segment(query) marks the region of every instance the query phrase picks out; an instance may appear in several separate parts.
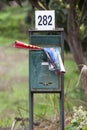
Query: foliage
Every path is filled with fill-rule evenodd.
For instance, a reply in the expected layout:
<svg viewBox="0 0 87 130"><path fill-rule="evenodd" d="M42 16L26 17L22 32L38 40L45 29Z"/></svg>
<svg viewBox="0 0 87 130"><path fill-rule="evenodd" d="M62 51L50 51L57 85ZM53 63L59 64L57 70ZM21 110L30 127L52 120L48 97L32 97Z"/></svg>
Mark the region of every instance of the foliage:
<svg viewBox="0 0 87 130"><path fill-rule="evenodd" d="M82 44L81 44L84 39L85 37L86 39L87 30L86 32L87 15L86 6L87 8L87 0L82 0L84 1L78 0L79 1L71 0L67 1L63 0L47 0L49 1L45 0L46 1L40 0L28 0L29 3L31 3L33 12L35 9L42 10L47 10L52 9L56 11L56 27L63 27L65 31L65 33L64 31L66 43L68 43L69 48L73 55L73 57L77 65L79 70L81 70L81 66L78 65L80 64L84 64L84 57L82 48ZM21 3L22 1L20 0L15 0L21 7ZM32 20L30 19L34 19L33 18L31 14L31 18L30 18L30 14L28 17L29 19L28 22ZM7 0L9 1L11 1L9 0ZM78 51L79 49L79 53ZM80 52L80 56L79 54ZM11 0L12 1L14 0Z"/></svg>
<svg viewBox="0 0 87 130"><path fill-rule="evenodd" d="M13 48L6 45L6 47L1 47L4 48L0 50L1 55L0 56L6 56L5 60L3 59L4 57L1 58L0 67L3 68L1 73L0 76L0 86L1 88L1 83L3 84L2 87L3 85L2 90L0 87L0 100L1 98L0 105L0 119L2 119L0 125L0 127L5 127L10 125L11 126L13 120L16 116L20 117L20 114L18 112L18 107L22 108L26 110L28 109L28 60L28 55L26 50L13 49ZM65 63L65 67L67 72L65 75L65 110L69 111L72 107L72 103L73 105L77 104L79 98L80 100L81 98L81 92L78 87L78 89L75 88L75 85L78 78L78 73L76 68L76 64L74 63L70 54L68 54L64 57L66 58ZM34 104L35 108L34 111L35 117L42 118L48 118L56 116L58 117L59 107L59 98L58 94L35 94ZM22 111L22 117L28 117L28 111ZM79 90L80 91L75 92L75 90ZM9 121L7 120L8 118L9 120ZM73 77L73 81L72 79ZM2 52L4 53L1 53ZM10 123L7 123L8 122Z"/></svg>
<svg viewBox="0 0 87 130"><path fill-rule="evenodd" d="M1 11L0 14L0 44L6 45L5 44L7 43L5 42L10 43L11 43L13 39L14 42L16 39L24 40L27 39L28 26L26 25L24 20L25 18L27 8L27 4L25 4L24 7L26 7L26 10L23 8L16 6L12 6L10 9L8 6L3 10L5 11Z"/></svg>
<svg viewBox="0 0 87 130"><path fill-rule="evenodd" d="M28 108L28 88L25 86L29 86L23 81L23 77L27 78L26 77L28 71L26 66L28 66L28 63L22 58L24 57L24 53L27 57L27 54L22 51L20 54L23 54L23 56L19 55L18 51L20 50L14 52L11 47L11 50L7 50L7 52L5 52L6 57L3 63L1 61L1 65L5 66L6 71L4 76L4 72L0 77L0 81L2 78L5 82L7 79L7 82L6 87L11 87L10 93L9 91L8 93L9 89L5 92L0 91L0 98L2 99L0 103L0 119L4 114L4 118L0 123L0 127L2 126L6 127L5 126L11 125L12 121L12 120L16 114L17 115L19 116L17 112L17 107L24 107ZM22 8L18 7L12 7L11 6L10 11L8 7L5 11L4 9L3 15L1 11L0 14L0 35L1 33L0 40L0 45L3 43L7 43L6 50L8 45L8 41L10 42L16 40L14 39L19 39L23 40L27 39L25 35L25 26L26 26L23 20L24 20L25 15L28 8L26 5L27 9L26 10ZM65 75L65 109L67 108L68 112L71 109L74 104L79 104L78 101L78 100L82 102L79 103L82 103L83 97L82 89L78 87L77 89L76 86L75 88L78 77L78 73L76 65L73 60L70 54L67 54L69 55L65 57L66 74ZM48 114L52 116L53 116L53 110L56 115L56 113L59 108L56 104L58 100L58 95L43 95L45 96L37 95L38 96L34 95L36 96L35 101L35 115L48 116ZM61 2L60 4L62 5L60 7L64 9L62 12L60 10L59 12L59 5L58 7L58 11L57 11L59 18L58 20L64 21L63 18L67 16L67 12L65 11L64 5L63 6ZM76 127L74 125L72 129L72 125L70 125L68 130L72 130ZM19 58L16 62L14 57L13 59L14 54L16 54L16 58L20 57ZM15 64L13 65L15 66L10 66L10 60L11 58L12 65ZM22 116L26 116L29 114L27 113ZM53 3L48 5L51 7ZM85 126L84 130L86 130L87 127ZM9 62L8 63L6 59L8 59ZM20 59L22 59L22 62L20 62ZM61 17L60 13L61 12L62 16ZM10 115L8 117L8 114L12 114ZM60 2L56 3L59 4L59 3ZM67 6L66 3L65 6ZM4 56L4 55L5 54L1 55ZM8 70L6 69L7 67L8 69ZM8 118L9 120L9 121L7 120ZM13 57L8 57L11 56ZM8 108L9 110L6 109ZM21 22L21 26L20 24Z"/></svg>
<svg viewBox="0 0 87 130"><path fill-rule="evenodd" d="M87 128L87 111L82 108L84 107L80 106L79 108L73 107L73 116L72 117L70 126L67 127L66 130L74 130L72 129L79 130L86 130Z"/></svg>
<svg viewBox="0 0 87 130"><path fill-rule="evenodd" d="M70 3L69 1L61 0L56 0L58 1L54 0L44 0L46 1L40 0L35 0L37 1L31 0L26 0L33 6L32 10L34 8L46 10L47 9L52 9L56 10L56 26L62 27L61 26L65 28L66 31L67 18L68 14L68 12L70 7ZM85 0L79 0L73 3L75 3L75 9L74 7L75 11L75 16L76 14L75 19L77 24L79 24L79 26L85 26L85 29L83 30L80 31L84 31L84 35L86 31L87 34L86 30L87 18L86 20L87 15L86 11L87 3L86 5L87 1ZM16 1L21 7L22 5L23 0L7 0L7 4L8 3L12 1Z"/></svg>
<svg viewBox="0 0 87 130"><path fill-rule="evenodd" d="M4 128L5 127L9 127L12 123L12 117L6 117L8 118L1 119L0 122L0 127Z"/></svg>

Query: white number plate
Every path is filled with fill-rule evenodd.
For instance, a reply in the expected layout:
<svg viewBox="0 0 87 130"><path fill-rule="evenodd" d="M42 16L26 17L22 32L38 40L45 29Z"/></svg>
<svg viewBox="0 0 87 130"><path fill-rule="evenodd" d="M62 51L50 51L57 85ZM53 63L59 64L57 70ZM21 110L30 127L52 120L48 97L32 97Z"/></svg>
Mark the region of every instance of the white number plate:
<svg viewBox="0 0 87 130"><path fill-rule="evenodd" d="M44 10L40 11L35 11L35 29L38 30L54 30L55 28L55 11L54 10L42 11Z"/></svg>

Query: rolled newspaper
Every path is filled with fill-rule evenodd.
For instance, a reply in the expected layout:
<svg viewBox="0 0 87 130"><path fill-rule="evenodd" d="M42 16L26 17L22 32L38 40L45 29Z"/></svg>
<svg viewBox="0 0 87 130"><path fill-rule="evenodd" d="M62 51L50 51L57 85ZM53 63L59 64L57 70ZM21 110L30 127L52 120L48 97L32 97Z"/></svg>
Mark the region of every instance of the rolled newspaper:
<svg viewBox="0 0 87 130"><path fill-rule="evenodd" d="M59 61L60 67L60 71L61 73L65 73L66 72L65 69L61 56L59 51L57 52Z"/></svg>
<svg viewBox="0 0 87 130"><path fill-rule="evenodd" d="M38 46L33 45L24 43L24 42L19 41L15 41L14 46L16 48L26 49L33 50L41 50L42 48Z"/></svg>

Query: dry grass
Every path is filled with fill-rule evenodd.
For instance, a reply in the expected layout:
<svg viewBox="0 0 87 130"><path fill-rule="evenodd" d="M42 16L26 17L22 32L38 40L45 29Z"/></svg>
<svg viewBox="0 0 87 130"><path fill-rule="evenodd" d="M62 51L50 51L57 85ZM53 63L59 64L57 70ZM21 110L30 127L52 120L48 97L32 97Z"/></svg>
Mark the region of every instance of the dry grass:
<svg viewBox="0 0 87 130"><path fill-rule="evenodd" d="M87 66L85 65L83 65L80 75L81 75L82 85L82 86L84 90L86 95L87 95Z"/></svg>
<svg viewBox="0 0 87 130"><path fill-rule="evenodd" d="M82 87L84 90L85 95L87 96L87 65L81 65L83 66L80 73L78 81L76 86L78 86L81 80L82 84Z"/></svg>

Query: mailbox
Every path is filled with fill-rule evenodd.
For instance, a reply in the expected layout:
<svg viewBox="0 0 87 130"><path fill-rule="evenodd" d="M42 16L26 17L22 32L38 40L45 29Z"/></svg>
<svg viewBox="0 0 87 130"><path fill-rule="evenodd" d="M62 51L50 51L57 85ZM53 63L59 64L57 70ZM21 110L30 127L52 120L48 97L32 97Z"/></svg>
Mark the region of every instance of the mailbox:
<svg viewBox="0 0 87 130"><path fill-rule="evenodd" d="M45 50L30 50L29 53L29 83L30 91L33 92L60 92L61 90L61 85L62 79L61 81L62 77L60 72L57 76L54 71L50 71L49 68L48 58L45 52L43 51ZM29 42L30 44L39 46L43 48L58 48L58 50L62 58L63 61L63 29L59 29L55 31L44 32L44 31L39 32L41 31L31 30L29 32ZM60 65L59 67L59 72L60 70Z"/></svg>
<svg viewBox="0 0 87 130"><path fill-rule="evenodd" d="M29 128L31 130L33 130L33 115L34 97L34 93L59 93L60 95L60 130L64 130L64 76L63 74L65 71L63 63L64 59L64 41L63 34L63 30L62 28L60 29L45 31L29 30L29 45L23 43L19 41L16 41L14 47L21 48L25 48L30 49L29 52L29 119L30 123ZM53 61L51 59L53 55L54 59ZM58 60L55 60L55 56L56 58ZM55 72L59 72L60 73L55 73ZM54 61L58 61L56 62L52 62ZM55 49L55 53L54 51ZM35 46L32 46L33 45ZM41 47L38 47L39 46ZM36 48L38 49L35 49Z"/></svg>
<svg viewBox="0 0 87 130"><path fill-rule="evenodd" d="M30 72L30 76L31 74L30 78L30 82L31 90L34 91L47 91L51 90L49 91L54 91L54 90L56 91L60 86L60 75L57 76L54 72L55 71L50 71L48 65L49 65L47 59L47 57L44 51L31 51L30 54L30 69L31 67Z"/></svg>

